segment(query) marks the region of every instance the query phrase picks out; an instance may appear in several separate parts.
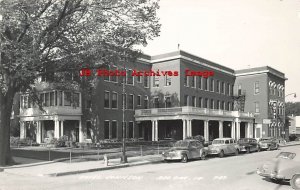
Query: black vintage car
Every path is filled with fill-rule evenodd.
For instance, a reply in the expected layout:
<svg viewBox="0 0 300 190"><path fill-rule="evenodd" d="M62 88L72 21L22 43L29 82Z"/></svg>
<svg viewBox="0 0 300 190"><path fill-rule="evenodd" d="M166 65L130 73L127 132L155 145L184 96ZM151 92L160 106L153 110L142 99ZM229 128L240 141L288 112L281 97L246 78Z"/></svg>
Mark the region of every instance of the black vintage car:
<svg viewBox="0 0 300 190"><path fill-rule="evenodd" d="M278 140L273 137L264 137L266 138L261 138L259 141L259 145L261 150L275 150L273 149L277 150L279 147Z"/></svg>
<svg viewBox="0 0 300 190"><path fill-rule="evenodd" d="M239 150L240 152L244 152L248 153L256 151L260 151L260 147L256 139L252 138L243 138L238 140L238 144L240 148Z"/></svg>

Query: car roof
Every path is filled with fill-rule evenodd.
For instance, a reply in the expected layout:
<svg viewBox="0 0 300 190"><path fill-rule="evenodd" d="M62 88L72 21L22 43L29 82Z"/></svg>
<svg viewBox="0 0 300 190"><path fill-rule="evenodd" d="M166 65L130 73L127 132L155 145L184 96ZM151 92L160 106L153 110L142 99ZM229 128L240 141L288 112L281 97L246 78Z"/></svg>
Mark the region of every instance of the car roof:
<svg viewBox="0 0 300 190"><path fill-rule="evenodd" d="M216 140L233 140L233 138L215 138L217 139L213 139Z"/></svg>

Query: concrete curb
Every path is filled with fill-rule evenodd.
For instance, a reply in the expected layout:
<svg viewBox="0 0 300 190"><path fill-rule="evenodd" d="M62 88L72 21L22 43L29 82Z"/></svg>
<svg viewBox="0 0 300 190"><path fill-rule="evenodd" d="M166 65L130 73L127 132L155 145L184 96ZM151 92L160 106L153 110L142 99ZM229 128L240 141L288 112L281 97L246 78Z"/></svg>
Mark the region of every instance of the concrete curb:
<svg viewBox="0 0 300 190"><path fill-rule="evenodd" d="M56 177L71 175L78 174L87 173L91 172L102 171L114 169L129 167L136 166L145 165L149 164L158 163L162 161L163 160L154 160L156 161L139 162L135 163L119 164L121 165L110 166L99 168L94 168L90 169L80 170L65 172L52 173L48 174L42 174L38 176Z"/></svg>
<svg viewBox="0 0 300 190"><path fill-rule="evenodd" d="M14 165L12 166L0 167L0 172L6 169L11 169L18 168L29 167L33 166L44 165L56 162L54 161L47 161L43 162L34 163L26 164Z"/></svg>

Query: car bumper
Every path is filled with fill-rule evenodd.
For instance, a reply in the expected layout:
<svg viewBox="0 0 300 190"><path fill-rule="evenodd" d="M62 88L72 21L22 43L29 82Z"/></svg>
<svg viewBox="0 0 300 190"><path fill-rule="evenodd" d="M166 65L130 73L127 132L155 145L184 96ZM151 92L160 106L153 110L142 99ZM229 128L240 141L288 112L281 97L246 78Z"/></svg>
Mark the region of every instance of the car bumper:
<svg viewBox="0 0 300 190"><path fill-rule="evenodd" d="M264 172L264 171L259 170L258 169L256 173L261 176L270 178L271 176L271 174L269 173Z"/></svg>
<svg viewBox="0 0 300 190"><path fill-rule="evenodd" d="M163 158L165 160L181 160L182 158L182 156L180 155L164 155Z"/></svg>
<svg viewBox="0 0 300 190"><path fill-rule="evenodd" d="M284 176L273 173L267 173L263 171L259 170L257 170L257 174L261 176L273 179L279 180L283 180L286 178Z"/></svg>
<svg viewBox="0 0 300 190"><path fill-rule="evenodd" d="M216 155L220 153L220 151L216 150L209 150L207 154L210 155Z"/></svg>

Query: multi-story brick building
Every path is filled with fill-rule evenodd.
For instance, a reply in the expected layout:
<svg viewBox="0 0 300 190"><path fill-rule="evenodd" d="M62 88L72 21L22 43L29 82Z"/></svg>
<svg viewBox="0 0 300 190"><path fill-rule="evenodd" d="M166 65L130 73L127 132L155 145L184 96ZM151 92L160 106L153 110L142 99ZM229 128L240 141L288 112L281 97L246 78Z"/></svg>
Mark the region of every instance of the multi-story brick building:
<svg viewBox="0 0 300 190"><path fill-rule="evenodd" d="M204 136L207 141L219 137L233 137L237 139L244 137L257 137L269 135L269 133L258 132L260 120L253 114L255 111L248 101L252 102L254 98L246 93L243 110L237 108L235 95L240 91L244 91L256 84L257 77L247 77L248 70L237 71L182 51L178 51L170 53L154 56L143 55L136 63L126 63L125 97L123 94L123 77L111 76L99 76L96 86L93 90L81 89L74 91L64 91L53 88L49 85L43 84L44 88L40 88L40 96L46 112L42 113L39 109L31 105L26 95L21 96L20 120L21 124L21 138L27 137L30 128L36 129L34 134L30 135L38 142L42 142L47 138L59 137L65 135L76 141L96 141L104 139L122 139L122 125L124 119L126 128L126 138L136 138L155 141L165 139L182 139L189 136L200 135ZM280 84L280 90L284 85L283 74L271 68L267 67L269 71L266 79L262 78L261 82L265 80L267 84L260 82L258 99L266 104L259 110L268 109L270 98L266 100L259 96L266 92L269 93L269 84L276 83L276 87ZM148 73L160 73L160 76L132 76L133 71L148 71ZM119 70L124 69L122 65L112 64L108 70ZM284 101L284 90L279 99ZM123 113L123 97L125 101L125 109ZM198 76L187 76L192 73ZM265 115L260 115L259 118L265 118ZM249 87L245 84L249 81ZM256 128L252 128L256 122Z"/></svg>

